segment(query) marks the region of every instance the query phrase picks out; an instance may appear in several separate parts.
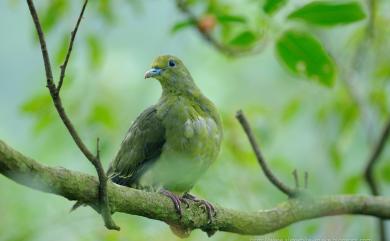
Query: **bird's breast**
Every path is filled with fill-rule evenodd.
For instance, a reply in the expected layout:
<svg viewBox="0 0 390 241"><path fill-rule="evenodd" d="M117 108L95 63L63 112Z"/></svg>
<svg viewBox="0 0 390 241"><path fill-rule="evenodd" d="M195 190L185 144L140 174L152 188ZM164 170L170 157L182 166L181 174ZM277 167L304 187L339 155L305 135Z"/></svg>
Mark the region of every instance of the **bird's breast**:
<svg viewBox="0 0 390 241"><path fill-rule="evenodd" d="M167 120L166 129L166 134L167 138L165 147L169 152L176 153L182 156L186 156L190 158L190 160L196 160L200 166L212 161L215 159L219 151L222 133L215 120L211 116L201 115L194 110L182 109L184 110L176 110L168 114L165 119Z"/></svg>

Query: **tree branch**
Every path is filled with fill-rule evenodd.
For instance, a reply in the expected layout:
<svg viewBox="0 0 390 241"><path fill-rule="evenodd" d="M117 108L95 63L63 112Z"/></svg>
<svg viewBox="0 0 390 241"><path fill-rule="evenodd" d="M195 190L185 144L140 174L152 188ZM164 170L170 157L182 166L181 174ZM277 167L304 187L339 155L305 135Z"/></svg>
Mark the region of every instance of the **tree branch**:
<svg viewBox="0 0 390 241"><path fill-rule="evenodd" d="M59 87L58 90L54 82L50 60L45 38L34 4L32 0L26 0L36 29L38 36L44 63L47 82L47 86L56 109L62 121L68 130L74 141L80 150L96 169L100 184L99 187L98 197L99 201L99 207L107 228L112 229L119 230L112 219L106 191L107 187L107 177L102 166L100 159L90 152L89 150L83 142L67 114L66 113L59 95ZM72 35L72 38L66 59L65 64L62 68L61 77L65 76L65 71L71 51L76 33L88 0L85 0L83 7L76 25L75 30ZM62 84L61 78L59 84Z"/></svg>
<svg viewBox="0 0 390 241"><path fill-rule="evenodd" d="M364 175L367 183L369 187L370 191L373 195L378 196L379 194L379 190L378 185L374 177L374 168L379 159L380 156L384 149L386 142L388 139L390 135L390 118L389 118L384 127L379 139L372 152L372 153L367 162ZM379 221L379 231L381 239L383 241L387 240L386 230L385 226L385 222L382 218Z"/></svg>
<svg viewBox="0 0 390 241"><path fill-rule="evenodd" d="M291 188L286 185L274 175L268 166L266 161L262 154L249 124L246 118L241 110L239 110L236 115L236 117L239 121L247 136L260 166L268 180L282 192L286 194L287 196L292 197L296 196L297 192L297 191ZM298 189L298 180L296 180L297 186Z"/></svg>
<svg viewBox="0 0 390 241"><path fill-rule="evenodd" d="M71 37L66 56L63 64L60 66L61 70L61 71L57 88L57 90L59 93L62 86L65 75L66 70L70 56L72 51L75 38L80 24L86 8L88 1L89 0L85 0L82 9L78 18L74 29L71 33Z"/></svg>
<svg viewBox="0 0 390 241"><path fill-rule="evenodd" d="M195 24L197 32L201 35L202 38L218 51L227 56L232 57L238 57L243 56L254 55L260 53L264 49L264 45L260 46L257 48L241 49L235 48L225 45L217 40L210 32L201 28L200 20L189 8L186 0L176 0L176 4L178 9L187 16L189 20Z"/></svg>
<svg viewBox="0 0 390 241"><path fill-rule="evenodd" d="M270 209L250 212L238 211L216 206L217 215L209 225L207 216L200 207L192 202L189 203L189 208L184 211L181 220L176 213L171 201L164 196L157 193L140 191L108 182L108 196L113 211L126 213L163 221L170 224L175 224L188 230L196 229L231 232L241 234L260 235L272 232L297 222L320 217L347 214L353 214L374 216L386 219L390 219L390 198L354 195L344 195L326 196L311 198L310 197L290 199ZM95 177L82 173L61 168L55 168L42 165L12 148L0 140L0 173L14 181L34 189L62 196L70 200L77 200L91 205L95 204L99 183Z"/></svg>
<svg viewBox="0 0 390 241"><path fill-rule="evenodd" d="M369 158L367 162L367 165L365 169L365 178L369 186L370 190L373 195L379 195L379 190L375 179L373 175L374 173L373 174L374 167L384 149L386 142L388 139L390 135L390 118L386 123L384 128L377 143L373 149L372 153Z"/></svg>

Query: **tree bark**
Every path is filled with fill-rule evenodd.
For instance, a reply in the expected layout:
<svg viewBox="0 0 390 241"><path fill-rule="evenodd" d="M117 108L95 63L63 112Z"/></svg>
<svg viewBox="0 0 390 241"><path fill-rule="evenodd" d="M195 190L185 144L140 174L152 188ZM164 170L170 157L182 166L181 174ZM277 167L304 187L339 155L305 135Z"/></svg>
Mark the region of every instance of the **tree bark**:
<svg viewBox="0 0 390 241"><path fill-rule="evenodd" d="M157 193L147 192L116 185L108 182L108 195L111 206L113 212L121 212L163 221L180 227L186 230L190 230L198 228L208 232L221 231L252 235L259 235L269 233L300 221L327 216L349 214L369 215L386 219L390 219L390 198L355 195L341 195L314 197L308 195L290 199L271 209L249 212L232 210L216 205L217 215L211 224L208 224L207 216L200 207L191 202L189 208L183 211L183 216L180 220L170 200ZM0 139L0 173L19 184L41 191L58 195L71 200L78 200L93 206L98 202L98 180L94 177L89 175L59 167L51 167L43 165L13 149Z"/></svg>

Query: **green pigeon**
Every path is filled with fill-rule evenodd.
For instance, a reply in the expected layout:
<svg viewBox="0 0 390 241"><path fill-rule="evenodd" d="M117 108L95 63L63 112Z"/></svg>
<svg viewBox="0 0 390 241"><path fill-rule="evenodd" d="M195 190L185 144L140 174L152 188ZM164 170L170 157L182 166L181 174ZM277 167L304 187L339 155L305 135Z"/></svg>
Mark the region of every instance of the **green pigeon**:
<svg viewBox="0 0 390 241"><path fill-rule="evenodd" d="M181 216L181 203L190 199L201 203L205 207L210 220L215 213L213 206L206 201L197 199L189 193L196 182L216 159L219 152L223 133L221 120L215 105L206 97L202 93L195 83L190 73L180 59L171 55L164 55L156 58L151 67L145 74L145 79L152 78L157 79L162 87L162 94L157 104L153 105L142 112L132 124L120 146L115 158L110 165L107 175L114 183L135 188L158 191L172 200L176 210Z"/></svg>

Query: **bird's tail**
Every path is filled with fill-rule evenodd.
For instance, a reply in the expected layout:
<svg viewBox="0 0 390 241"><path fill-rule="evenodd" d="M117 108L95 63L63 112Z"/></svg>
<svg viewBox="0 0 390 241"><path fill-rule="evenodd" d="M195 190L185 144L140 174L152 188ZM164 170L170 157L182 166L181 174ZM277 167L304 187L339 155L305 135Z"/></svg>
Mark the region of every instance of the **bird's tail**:
<svg viewBox="0 0 390 241"><path fill-rule="evenodd" d="M81 206L82 206L86 205L80 201L77 201L72 207L69 212L72 212Z"/></svg>
<svg viewBox="0 0 390 241"><path fill-rule="evenodd" d="M171 230L173 233L174 234L180 238L184 239L189 237L190 233L191 233L191 229L184 228L180 226L173 224L169 224L169 226Z"/></svg>

